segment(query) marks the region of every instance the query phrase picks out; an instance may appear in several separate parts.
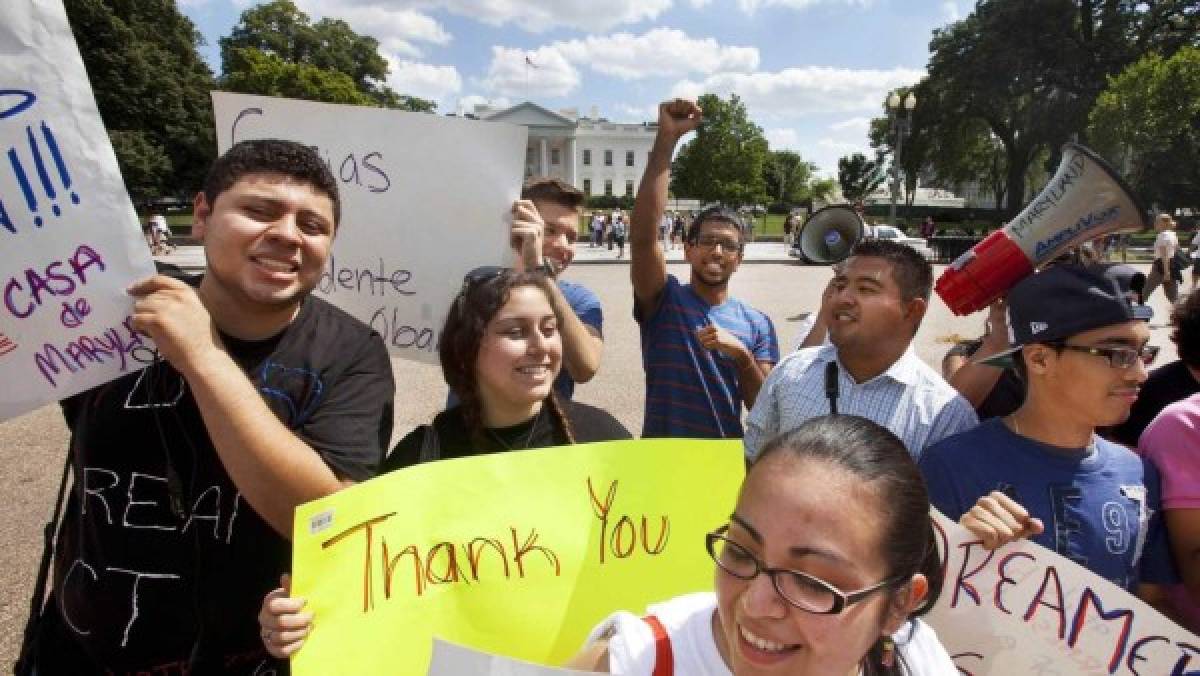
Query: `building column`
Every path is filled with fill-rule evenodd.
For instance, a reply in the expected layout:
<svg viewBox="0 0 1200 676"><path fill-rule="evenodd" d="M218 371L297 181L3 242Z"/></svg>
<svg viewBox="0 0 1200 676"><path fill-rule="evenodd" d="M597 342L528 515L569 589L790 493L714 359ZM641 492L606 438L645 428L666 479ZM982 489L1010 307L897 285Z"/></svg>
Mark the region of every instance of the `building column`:
<svg viewBox="0 0 1200 676"><path fill-rule="evenodd" d="M549 171L548 143L547 138L543 137L539 139L540 148L539 161L539 177L543 177L548 176Z"/></svg>
<svg viewBox="0 0 1200 676"><path fill-rule="evenodd" d="M578 189L577 175L576 140L574 136L567 137L566 153L567 173L567 182Z"/></svg>

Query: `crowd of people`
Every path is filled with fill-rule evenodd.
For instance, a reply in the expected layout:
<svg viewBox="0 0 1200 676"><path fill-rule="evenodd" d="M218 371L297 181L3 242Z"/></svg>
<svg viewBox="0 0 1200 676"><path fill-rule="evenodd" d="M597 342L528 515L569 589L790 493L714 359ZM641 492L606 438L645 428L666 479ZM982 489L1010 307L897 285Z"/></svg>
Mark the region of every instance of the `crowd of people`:
<svg viewBox="0 0 1200 676"><path fill-rule="evenodd" d="M629 247L631 287L645 373L642 437L742 439L748 471L728 523L709 534L704 545L715 566L713 588L600 620L570 667L613 674L957 674L935 631L920 619L939 597L943 574L930 515L931 504L994 548L1027 537L1136 594L1194 632L1200 627L1200 296L1188 295L1171 312L1180 361L1147 376L1154 353L1142 302L1154 287L1128 267L1062 261L1023 280L988 311L988 329L972 350L951 356L941 375L914 355L912 343L931 300L932 266L909 246L884 240L863 240L834 272L798 348L782 355L771 317L729 293L749 232L738 212L715 206L686 218L666 212L671 161L677 142L704 118L696 103L678 99L661 104L656 137L632 212L591 215L591 246ZM571 264L584 198L577 189L553 179L533 179L512 209L513 268L473 269L463 281L440 334L439 360L452 397L445 410L404 436L389 452L395 385L384 343L371 329L312 294L341 224L337 181L311 149L285 141L245 141L218 159L195 203L194 236L204 244L208 268L198 280L157 276L134 285L134 326L154 339L161 361L62 403L71 432L70 470L75 476L48 566L51 592L37 591L22 663L41 675L113 673L258 673L300 650L316 621L285 583L294 507L382 473L424 462L633 436L612 415L572 397L599 370L604 346L602 309L594 292L558 277ZM665 252L679 242L690 270L685 281L667 272Z"/></svg>

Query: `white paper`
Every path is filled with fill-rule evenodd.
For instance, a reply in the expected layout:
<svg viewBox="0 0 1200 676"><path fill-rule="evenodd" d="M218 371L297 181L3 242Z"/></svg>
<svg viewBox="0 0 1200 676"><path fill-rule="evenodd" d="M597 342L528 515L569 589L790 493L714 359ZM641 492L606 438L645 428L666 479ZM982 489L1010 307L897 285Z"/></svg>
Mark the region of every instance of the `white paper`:
<svg viewBox="0 0 1200 676"><path fill-rule="evenodd" d="M945 535L943 552L949 552L943 589L937 605L926 619L963 673L975 676L1025 674L1050 676L1074 674L1164 676L1200 673L1200 640L1129 593L1055 553L1025 539L988 553L967 530L937 513L938 524Z"/></svg>
<svg viewBox="0 0 1200 676"><path fill-rule="evenodd" d="M466 272L481 265L500 265L512 260L507 231L513 201L519 196L527 132L520 126L374 108L215 92L213 97L219 147L223 153L236 141L265 138L291 139L315 148L338 179L343 212L331 259L316 292L379 331L393 355L436 364L438 339L444 318Z"/></svg>
<svg viewBox="0 0 1200 676"><path fill-rule="evenodd" d="M586 676L587 672L543 666L509 658L481 652L455 644L435 639L428 676Z"/></svg>
<svg viewBox="0 0 1200 676"><path fill-rule="evenodd" d="M130 329L131 298L124 291L131 282L154 274L153 263L123 182L60 0L25 0L0 3L0 241L4 250L0 262L0 380L0 421L98 385L151 361L152 345Z"/></svg>

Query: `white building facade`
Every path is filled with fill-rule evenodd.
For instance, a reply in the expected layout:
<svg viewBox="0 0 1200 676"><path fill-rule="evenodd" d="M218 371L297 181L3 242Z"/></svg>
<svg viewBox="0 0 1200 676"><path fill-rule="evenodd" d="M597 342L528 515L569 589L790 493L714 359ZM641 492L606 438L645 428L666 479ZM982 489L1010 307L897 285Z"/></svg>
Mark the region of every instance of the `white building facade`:
<svg viewBox="0 0 1200 676"><path fill-rule="evenodd" d="M531 102L527 102L505 109L494 109L487 106L477 106L473 114L480 119L525 125L529 130L525 161L525 177L551 177L560 179L580 189L587 195L635 196L643 174L657 129L656 123L615 123L599 117L594 108L590 117L580 117L574 109L552 111Z"/></svg>

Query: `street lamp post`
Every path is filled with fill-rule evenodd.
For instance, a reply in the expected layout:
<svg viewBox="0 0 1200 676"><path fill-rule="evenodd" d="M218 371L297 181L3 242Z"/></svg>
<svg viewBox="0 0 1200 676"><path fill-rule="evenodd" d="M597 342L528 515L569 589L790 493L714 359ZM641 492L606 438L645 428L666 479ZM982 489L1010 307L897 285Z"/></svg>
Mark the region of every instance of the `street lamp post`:
<svg viewBox="0 0 1200 676"><path fill-rule="evenodd" d="M889 211L889 224L897 228L897 202L900 188L899 181L899 172L904 138L909 133L911 124L911 112L915 108L917 101L914 93L910 92L902 100L898 92L892 92L887 99L887 105L892 135L895 139L895 147L891 172L892 176L891 193L891 199Z"/></svg>

